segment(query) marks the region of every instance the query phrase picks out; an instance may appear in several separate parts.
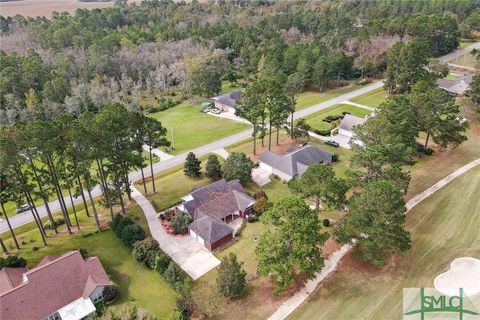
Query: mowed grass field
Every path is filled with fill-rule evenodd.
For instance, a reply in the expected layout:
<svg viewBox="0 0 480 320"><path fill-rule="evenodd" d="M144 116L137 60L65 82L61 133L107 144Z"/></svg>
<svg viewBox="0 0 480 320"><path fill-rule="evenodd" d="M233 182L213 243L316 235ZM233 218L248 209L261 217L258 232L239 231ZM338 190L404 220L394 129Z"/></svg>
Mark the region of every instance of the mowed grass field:
<svg viewBox="0 0 480 320"><path fill-rule="evenodd" d="M338 88L328 89L322 92L312 90L308 90L303 92L298 95L297 100L296 109L297 111L311 106L315 104L323 102L336 97L353 91L362 88L363 86L352 83L350 85Z"/></svg>
<svg viewBox="0 0 480 320"><path fill-rule="evenodd" d="M158 273L143 266L134 260L131 254L131 249L124 245L112 230L95 233L94 217L87 217L81 206L77 206L81 229L79 232L76 227L72 227L74 234L68 235L65 225L60 226L58 235L48 229L47 247L44 246L34 223L30 223L15 229L18 240L22 249L18 252L14 248L10 233L6 232L0 235L5 242L10 251L23 257L28 261L28 267L32 269L46 255L61 255L71 250L86 249L89 255L98 256L110 278L119 286L119 296L113 306L134 305L139 308L147 310L161 319L171 319L175 308L175 292ZM142 210L136 203L128 203L127 214L143 226L144 230L149 234ZM103 208L98 202L96 205L102 225L107 225L110 220L110 215L107 209ZM74 224L73 214L70 218ZM60 217L60 213L55 216ZM90 214L92 210L90 206Z"/></svg>
<svg viewBox="0 0 480 320"><path fill-rule="evenodd" d="M357 97L353 99L351 99L351 101L356 103L373 107L379 107L379 106L388 96L387 92L382 88L379 88L363 95Z"/></svg>
<svg viewBox="0 0 480 320"><path fill-rule="evenodd" d="M312 114L306 117L307 122L313 129L326 130L331 129L331 123L325 122L323 120L325 117L330 116L342 115L342 112L347 112L351 114L362 118L372 113L373 111L362 108L347 104L339 104Z"/></svg>
<svg viewBox="0 0 480 320"><path fill-rule="evenodd" d="M242 131L249 128L249 125L222 118L217 117L200 112L201 106L186 101L170 109L150 114L149 116L153 117L159 120L168 131L167 137L172 143L172 129L173 131L173 141L175 149L168 153L175 155L190 150Z"/></svg>
<svg viewBox="0 0 480 320"><path fill-rule="evenodd" d="M355 261L350 255L344 257L338 269L311 298L294 312L288 319L402 319L402 288L407 287L432 287L434 278L449 268L449 264L454 258L467 256L480 258L480 234L479 230L480 216L480 167L476 167L453 181L418 205L408 213L406 226L412 235L413 246L405 255L396 257L383 269L377 269Z"/></svg>

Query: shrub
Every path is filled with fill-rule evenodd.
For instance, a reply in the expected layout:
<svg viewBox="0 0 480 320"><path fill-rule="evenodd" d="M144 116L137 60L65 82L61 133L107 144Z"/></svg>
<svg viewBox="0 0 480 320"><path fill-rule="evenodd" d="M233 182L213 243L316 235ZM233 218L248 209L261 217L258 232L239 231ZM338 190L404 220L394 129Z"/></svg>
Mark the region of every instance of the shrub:
<svg viewBox="0 0 480 320"><path fill-rule="evenodd" d="M329 227L330 225L330 220L328 219L323 219L322 223L324 227Z"/></svg>
<svg viewBox="0 0 480 320"><path fill-rule="evenodd" d="M258 216L254 215L250 215L247 219L247 220L249 223L253 223L257 221L258 221Z"/></svg>
<svg viewBox="0 0 480 320"><path fill-rule="evenodd" d="M315 129L314 132L319 135L324 136L330 136L331 132L331 131L327 129L328 130L325 130Z"/></svg>
<svg viewBox="0 0 480 320"><path fill-rule="evenodd" d="M140 241L145 239L145 233L141 226L135 223L134 224L130 224L125 227L122 232L121 237L122 241L128 246L132 246L135 242Z"/></svg>
<svg viewBox="0 0 480 320"><path fill-rule="evenodd" d="M192 221L191 217L188 213L178 210L176 215L175 216L173 221L172 226L174 230L174 234L187 234L188 232L188 226L191 222Z"/></svg>
<svg viewBox="0 0 480 320"><path fill-rule="evenodd" d="M24 258L17 256L8 256L5 258L0 257L0 269L4 268L5 267L26 267L27 263L27 262Z"/></svg>
<svg viewBox="0 0 480 320"><path fill-rule="evenodd" d="M256 216L259 216L263 214L271 205L271 204L266 198L262 197L258 199L253 206L253 210Z"/></svg>
<svg viewBox="0 0 480 320"><path fill-rule="evenodd" d="M189 317L193 314L195 306L194 300L191 292L192 292L191 288L182 288L179 293L179 294L176 299L176 306L178 314L178 319L181 320L187 320L191 318Z"/></svg>
<svg viewBox="0 0 480 320"><path fill-rule="evenodd" d="M32 251L34 251L34 252L39 250L39 247L35 246L33 248L32 246Z"/></svg>
<svg viewBox="0 0 480 320"><path fill-rule="evenodd" d="M109 287L105 287L102 294L103 294L104 300L105 301L109 302L114 300L118 295L118 288L115 286L107 286Z"/></svg>
<svg viewBox="0 0 480 320"><path fill-rule="evenodd" d="M167 210L163 213L165 217L165 218L167 221L171 221L171 219L175 216L176 212L176 210L174 207L173 209L169 209Z"/></svg>
<svg viewBox="0 0 480 320"><path fill-rule="evenodd" d="M162 253L159 252L155 258L154 267L156 271L158 271L163 277L163 275L171 262L172 262L172 259L166 254L162 252Z"/></svg>
<svg viewBox="0 0 480 320"><path fill-rule="evenodd" d="M65 222L64 218L59 218L54 220L54 223L56 227L64 224ZM44 224L44 228L50 230L54 230L54 227L50 221L49 221Z"/></svg>
<svg viewBox="0 0 480 320"><path fill-rule="evenodd" d="M152 238L147 238L143 240L134 243L134 247L132 252L132 256L139 262L144 265L152 269L154 268L155 264L155 260L157 255L159 251L159 246L157 241Z"/></svg>
<svg viewBox="0 0 480 320"><path fill-rule="evenodd" d="M79 251L83 259L85 259L89 256L88 255L87 249L83 248L80 248Z"/></svg>
<svg viewBox="0 0 480 320"><path fill-rule="evenodd" d="M166 282L170 284L175 290L179 290L181 288L183 280L183 276L182 271L178 265L173 261L171 261L163 274L163 276Z"/></svg>
<svg viewBox="0 0 480 320"><path fill-rule="evenodd" d="M332 162L337 162L339 159L339 154L335 153L334 153L332 157Z"/></svg>
<svg viewBox="0 0 480 320"><path fill-rule="evenodd" d="M240 237L242 233L246 226L246 220L244 220L246 219L242 220L241 226L238 228L235 234L235 237Z"/></svg>
<svg viewBox="0 0 480 320"><path fill-rule="evenodd" d="M246 273L242 267L242 263L237 262L237 257L231 252L222 262L219 267L218 271L217 284L220 292L226 297L230 298L234 298L239 297L242 293L246 285Z"/></svg>
<svg viewBox="0 0 480 320"><path fill-rule="evenodd" d="M257 191L254 195L254 199L257 200L263 197L264 198L267 200L269 199L268 196L264 190L261 190Z"/></svg>
<svg viewBox="0 0 480 320"><path fill-rule="evenodd" d="M116 214L118 215L115 215L110 225L111 225L112 230L117 234L117 236L121 237L124 228L127 226L135 223L130 217L126 217L120 214Z"/></svg>
<svg viewBox="0 0 480 320"><path fill-rule="evenodd" d="M434 151L432 150L434 149L428 148L426 149L424 150L426 151L424 151L426 155L432 155Z"/></svg>

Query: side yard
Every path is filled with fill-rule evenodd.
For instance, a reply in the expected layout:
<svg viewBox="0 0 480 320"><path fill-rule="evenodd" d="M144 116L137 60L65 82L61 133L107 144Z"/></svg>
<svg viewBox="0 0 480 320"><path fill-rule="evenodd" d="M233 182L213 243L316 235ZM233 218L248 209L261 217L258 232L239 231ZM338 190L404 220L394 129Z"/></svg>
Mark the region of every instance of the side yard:
<svg viewBox="0 0 480 320"><path fill-rule="evenodd" d="M119 285L119 296L113 306L134 305L141 309L147 310L162 319L169 319L173 314L175 307L175 292L165 281L158 272L150 270L136 262L131 254L131 249L124 245L111 229L96 233L93 217L88 218L80 206L77 206L81 228L78 232L74 226L74 234L68 235L64 224L59 227L60 234L55 235L53 231L47 231L48 237L48 247L44 247L37 229L33 223L14 229L22 249L17 253L26 259L29 267L35 266L45 255L60 255L68 251L83 248L87 250L88 254L98 256L113 282ZM142 225L147 232L146 223L141 209L134 203L129 203L127 212L135 220ZM97 203L102 225L106 225L110 220L110 214ZM1 235L10 251L15 252L9 231Z"/></svg>
<svg viewBox="0 0 480 320"><path fill-rule="evenodd" d="M363 95L362 95L350 100L353 102L373 107L379 107L379 106L388 96L387 92L382 88L379 88Z"/></svg>

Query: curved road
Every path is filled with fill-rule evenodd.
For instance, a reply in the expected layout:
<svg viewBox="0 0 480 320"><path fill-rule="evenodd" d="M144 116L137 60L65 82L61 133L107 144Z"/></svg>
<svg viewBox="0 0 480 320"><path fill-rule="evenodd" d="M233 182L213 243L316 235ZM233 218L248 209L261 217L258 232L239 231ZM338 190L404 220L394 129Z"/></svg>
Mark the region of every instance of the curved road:
<svg viewBox="0 0 480 320"><path fill-rule="evenodd" d="M188 152L194 152L197 156L201 156L219 149L223 148L251 137L252 129L249 129L233 135L213 142L181 154L164 161L154 164L154 172L158 173L184 163ZM340 103L351 99L379 88L383 86L383 81L377 82L362 88L340 96L331 99L296 112L293 118L298 119ZM30 222L34 219L29 211L24 213L10 217L10 222L14 228ZM455 51L439 58L443 62L451 60L456 57L464 54L475 48L480 48L480 41L468 47L461 49ZM56 212L60 211L60 207L58 199L49 203L52 212ZM129 174L130 181L141 180L140 170ZM0 233L9 230L5 220L0 220ZM40 216L44 217L47 214L44 206L39 206L38 209ZM98 185L92 192L92 196L99 196L101 191ZM81 203L81 198L75 198L74 203ZM70 203L69 199L65 198L65 203Z"/></svg>

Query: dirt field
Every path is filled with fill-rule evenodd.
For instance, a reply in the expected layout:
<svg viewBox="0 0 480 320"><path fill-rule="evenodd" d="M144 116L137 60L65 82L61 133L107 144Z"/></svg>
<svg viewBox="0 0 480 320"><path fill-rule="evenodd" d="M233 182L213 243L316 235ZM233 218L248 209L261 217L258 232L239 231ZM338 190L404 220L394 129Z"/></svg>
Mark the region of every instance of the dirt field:
<svg viewBox="0 0 480 320"><path fill-rule="evenodd" d="M97 8L103 8L113 6L114 1L104 2L81 2L77 0L21 0L17 1L0 2L0 15L7 16L13 16L17 14L34 17L37 16L43 16L50 17L54 11L61 12L66 11L73 14L77 9L82 8L90 9ZM129 3L137 1L135 0L128 0Z"/></svg>

